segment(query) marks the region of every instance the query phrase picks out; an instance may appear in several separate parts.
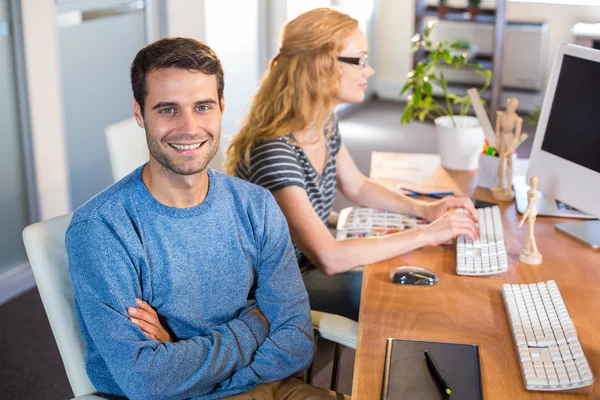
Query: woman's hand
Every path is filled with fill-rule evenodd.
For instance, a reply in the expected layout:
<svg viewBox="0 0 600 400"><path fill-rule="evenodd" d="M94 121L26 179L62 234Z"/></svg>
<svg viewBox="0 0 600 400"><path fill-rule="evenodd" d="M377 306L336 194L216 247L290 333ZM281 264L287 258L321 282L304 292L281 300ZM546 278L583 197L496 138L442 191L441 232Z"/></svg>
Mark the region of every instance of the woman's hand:
<svg viewBox="0 0 600 400"><path fill-rule="evenodd" d="M422 209L419 216L431 222L436 220L445 214L450 210L460 208L467 210L469 215L473 221L477 222L477 214L473 202L468 198L463 197L459 198L452 196L443 197L445 198L430 202L423 202Z"/></svg>
<svg viewBox="0 0 600 400"><path fill-rule="evenodd" d="M170 335L162 326L155 310L146 302L136 298L136 302L139 308L133 307L128 307L128 313L131 317L130 320L140 328L145 333L148 338L156 340L161 343L166 342L172 342Z"/></svg>
<svg viewBox="0 0 600 400"><path fill-rule="evenodd" d="M474 241L479 239L478 229L472 215L462 211L461 209L452 209L422 229L424 234L425 244L429 246L436 246L444 243L460 235L465 235Z"/></svg>

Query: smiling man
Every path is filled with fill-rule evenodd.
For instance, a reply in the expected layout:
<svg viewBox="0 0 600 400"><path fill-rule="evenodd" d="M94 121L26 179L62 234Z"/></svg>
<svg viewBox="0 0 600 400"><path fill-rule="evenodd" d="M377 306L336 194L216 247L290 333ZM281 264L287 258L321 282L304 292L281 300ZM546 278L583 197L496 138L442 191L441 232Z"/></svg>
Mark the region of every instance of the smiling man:
<svg viewBox="0 0 600 400"><path fill-rule="evenodd" d="M87 349L86 366L89 377L99 392L134 399L214 399L229 396L238 399L334 399L337 394L310 386L290 377L310 364L313 350L313 336L306 290L302 282L285 220L270 193L262 188L210 170L207 166L219 148L222 114L224 109L222 65L210 47L191 39L167 37L140 50L132 64L131 77L134 99L134 115L139 125L145 129L150 153L149 162L89 201L75 212L66 236L66 242L79 322Z"/></svg>

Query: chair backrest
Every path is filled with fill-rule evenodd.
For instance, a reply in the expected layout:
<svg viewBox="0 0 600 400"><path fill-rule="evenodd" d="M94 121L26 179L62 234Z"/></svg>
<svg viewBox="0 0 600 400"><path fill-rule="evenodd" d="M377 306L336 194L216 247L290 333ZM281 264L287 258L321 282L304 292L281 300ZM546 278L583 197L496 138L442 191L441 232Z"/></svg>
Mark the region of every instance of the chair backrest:
<svg viewBox="0 0 600 400"><path fill-rule="evenodd" d="M135 118L130 118L123 121L110 125L105 128L105 135L112 173L114 182L118 181L149 160L149 151L147 145L145 131L138 126ZM220 171L224 171L224 153L221 147L213 159L210 161L209 166L213 169Z"/></svg>
<svg viewBox="0 0 600 400"><path fill-rule="evenodd" d="M149 151L147 145L145 131L137 125L136 121L133 117L114 124L110 125L105 128L105 135L112 173L114 182L118 181L149 160Z"/></svg>
<svg viewBox="0 0 600 400"><path fill-rule="evenodd" d="M78 396L97 392L86 373L84 357L86 353L85 345L76 316L73 288L69 272L65 243L65 234L73 214L68 214L28 226L23 232L23 238L26 251L49 322L65 367L68 379L74 394Z"/></svg>

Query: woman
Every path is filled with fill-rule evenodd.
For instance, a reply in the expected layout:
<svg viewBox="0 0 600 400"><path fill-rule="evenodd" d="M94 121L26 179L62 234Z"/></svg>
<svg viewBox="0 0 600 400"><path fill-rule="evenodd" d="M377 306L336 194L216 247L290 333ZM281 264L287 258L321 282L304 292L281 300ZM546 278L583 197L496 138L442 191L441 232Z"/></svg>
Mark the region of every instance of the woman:
<svg viewBox="0 0 600 400"><path fill-rule="evenodd" d="M304 13L288 23L283 30L281 51L273 59L257 93L243 127L228 147L227 172L270 189L287 220L310 299L311 309L335 313L357 319L359 306L362 271L359 266L391 258L424 246L435 246L462 234L476 240L475 210L470 199L449 197L433 202L422 202L392 191L368 179L359 171L341 140L333 110L337 104L361 102L364 98L368 78L375 73L367 63L367 41L356 20L333 9L321 8ZM432 222L425 227L381 237L336 241L325 226L332 209L336 187L350 200L362 206L416 215ZM464 208L471 213L455 213L456 208Z"/></svg>

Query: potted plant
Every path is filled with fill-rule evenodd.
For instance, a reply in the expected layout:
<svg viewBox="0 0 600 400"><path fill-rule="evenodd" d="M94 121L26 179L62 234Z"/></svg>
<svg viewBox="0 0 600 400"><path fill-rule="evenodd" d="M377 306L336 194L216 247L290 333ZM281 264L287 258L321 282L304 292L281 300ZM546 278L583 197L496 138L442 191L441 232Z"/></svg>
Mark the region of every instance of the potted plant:
<svg viewBox="0 0 600 400"><path fill-rule="evenodd" d="M491 79L491 70L483 69L479 63L469 61L464 53L456 52L462 45L459 41L451 42L447 41L435 43L430 37L437 21L428 22L422 35L417 33L412 39L414 45L412 51L424 51L424 57L407 76L407 80L399 95L408 94L407 103L400 121L402 125L407 124L416 119L423 121L429 119L434 121L438 135L438 148L443 166L449 169L460 170L475 170L478 166L479 155L483 149L484 135L476 117L466 116L471 106L470 96L454 94L448 89L447 71L469 67L485 78L485 83L479 91L480 95L488 89Z"/></svg>
<svg viewBox="0 0 600 400"><path fill-rule="evenodd" d="M438 6L437 9L439 18L443 19L447 13L448 11L447 0L439 0Z"/></svg>
<svg viewBox="0 0 600 400"><path fill-rule="evenodd" d="M468 5L467 9L470 15L471 15L471 19L474 20L479 13L479 7L482 2L482 0L468 0Z"/></svg>

